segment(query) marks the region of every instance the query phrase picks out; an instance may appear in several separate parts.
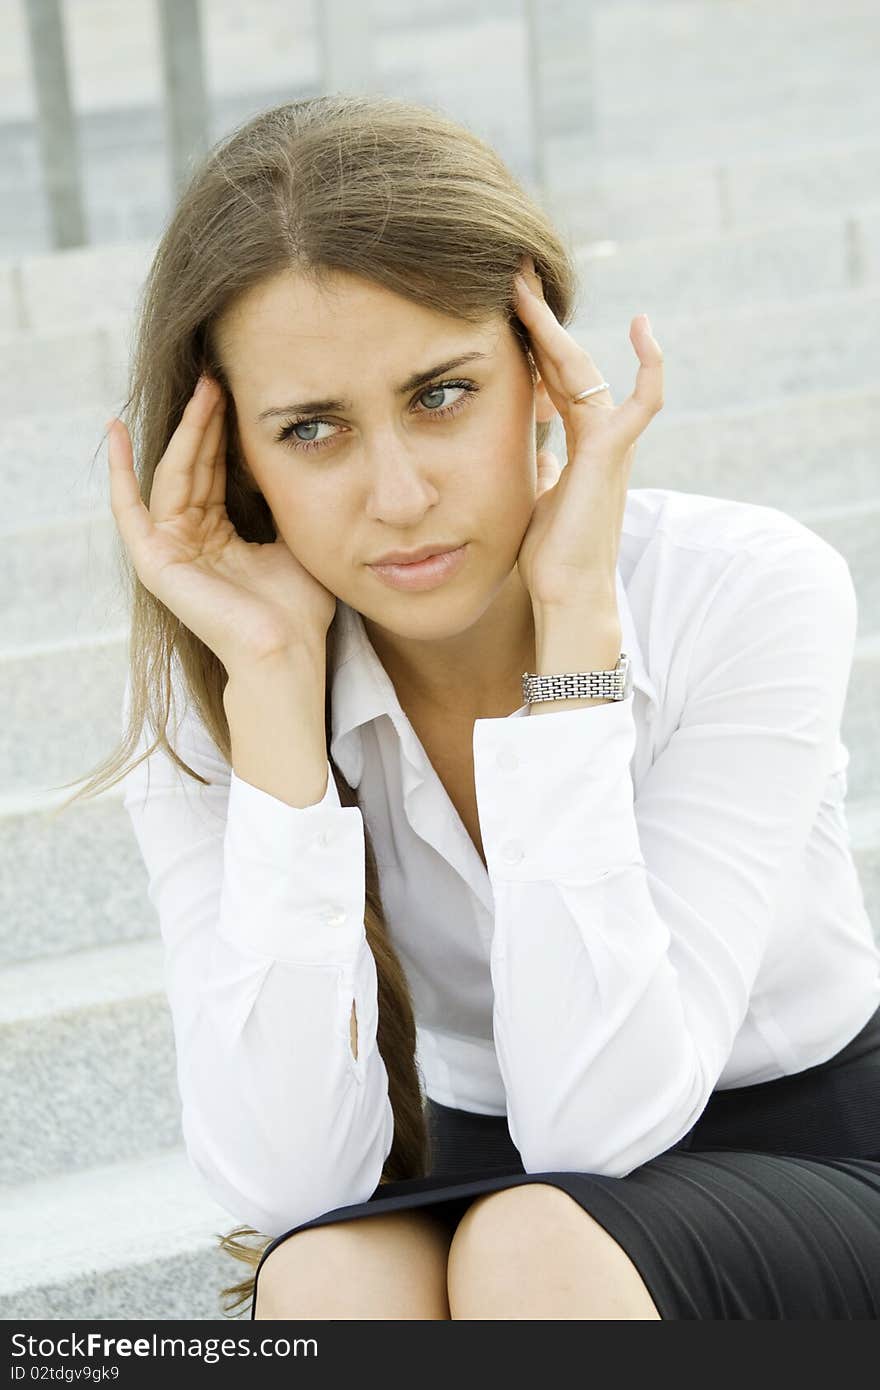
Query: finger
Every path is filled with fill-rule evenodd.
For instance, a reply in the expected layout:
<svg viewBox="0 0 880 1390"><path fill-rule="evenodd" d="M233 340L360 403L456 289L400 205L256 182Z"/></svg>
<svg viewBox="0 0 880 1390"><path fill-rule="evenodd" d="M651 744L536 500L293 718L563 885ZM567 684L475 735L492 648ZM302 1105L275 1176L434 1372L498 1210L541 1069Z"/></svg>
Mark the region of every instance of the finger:
<svg viewBox="0 0 880 1390"><path fill-rule="evenodd" d="M220 436L215 452L213 463L213 468L211 489L206 500L205 506L225 504L226 498L227 472L226 463L227 458L228 430L224 411Z"/></svg>
<svg viewBox="0 0 880 1390"><path fill-rule="evenodd" d="M194 466L191 505L204 507L212 500L215 490L215 480L218 451L225 424L225 395L221 394L204 433Z"/></svg>
<svg viewBox="0 0 880 1390"><path fill-rule="evenodd" d="M591 356L561 324L541 293L528 284L523 276L517 275L518 294L517 311L530 332L539 370L553 402L564 418L568 411L572 397L592 385L599 383L603 378ZM613 406L610 390L606 390L590 400L594 405Z"/></svg>
<svg viewBox="0 0 880 1390"><path fill-rule="evenodd" d="M107 422L110 495L111 510L121 536L128 550L133 553L140 542L151 533L154 525L149 511L141 497L138 480L134 468L133 452L127 427L121 420L114 418Z"/></svg>
<svg viewBox="0 0 880 1390"><path fill-rule="evenodd" d="M180 420L154 472L149 507L151 515L157 520L165 520L177 515L192 505L196 466L204 436L219 399L220 389L211 379L205 378L201 389L197 388L186 404Z"/></svg>
<svg viewBox="0 0 880 1390"><path fill-rule="evenodd" d="M634 438L643 431L648 423L664 405L664 356L659 344L653 336L647 315L640 315L631 322L630 337L640 362L633 393L618 407L618 417Z"/></svg>

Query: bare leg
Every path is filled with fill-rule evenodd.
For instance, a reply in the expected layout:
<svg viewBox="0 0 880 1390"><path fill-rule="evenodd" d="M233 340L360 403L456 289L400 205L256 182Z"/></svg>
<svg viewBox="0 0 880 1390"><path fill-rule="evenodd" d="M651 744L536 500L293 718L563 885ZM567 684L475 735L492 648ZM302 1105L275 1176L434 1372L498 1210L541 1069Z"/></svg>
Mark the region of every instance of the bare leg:
<svg viewBox="0 0 880 1390"><path fill-rule="evenodd" d="M551 1185L535 1182L479 1196L470 1206L455 1231L448 1260L448 1287L452 1320L515 1319L519 1320L660 1319L660 1314L638 1270L620 1245L566 1193Z"/></svg>
<svg viewBox="0 0 880 1390"><path fill-rule="evenodd" d="M451 1320L447 1292L447 1258L452 1235L438 1219L414 1209L378 1215L354 1218L304 1230L287 1238L267 1257L257 1278L254 1320L288 1319L387 1320Z"/></svg>

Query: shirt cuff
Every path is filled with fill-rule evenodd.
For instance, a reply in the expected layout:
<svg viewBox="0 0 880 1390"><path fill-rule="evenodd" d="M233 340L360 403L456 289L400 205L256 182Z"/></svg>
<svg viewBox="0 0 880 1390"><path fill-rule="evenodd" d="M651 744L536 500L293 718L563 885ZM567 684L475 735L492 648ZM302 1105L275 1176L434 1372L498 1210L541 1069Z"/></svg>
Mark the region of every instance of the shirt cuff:
<svg viewBox="0 0 880 1390"><path fill-rule="evenodd" d="M517 882L551 881L588 882L635 863L644 864L635 820L633 783L630 765L635 749L636 733L632 693L624 700L514 720L507 717L475 720L473 738L475 784L481 835L490 879Z"/></svg>
<svg viewBox="0 0 880 1390"><path fill-rule="evenodd" d="M240 949L282 961L313 965L337 965L353 963L365 939L365 837L360 807L342 807L328 759L328 786L322 801L306 808L293 807L231 773L224 843L224 883L218 931L222 937Z"/></svg>

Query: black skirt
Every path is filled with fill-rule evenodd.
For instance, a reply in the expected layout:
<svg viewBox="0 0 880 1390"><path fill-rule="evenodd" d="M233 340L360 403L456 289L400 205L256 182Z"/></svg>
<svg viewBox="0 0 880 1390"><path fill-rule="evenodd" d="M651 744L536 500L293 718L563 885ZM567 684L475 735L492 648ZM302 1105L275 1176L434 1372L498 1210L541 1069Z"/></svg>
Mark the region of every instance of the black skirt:
<svg viewBox="0 0 880 1390"><path fill-rule="evenodd" d="M424 1208L454 1229L472 1201L482 1194L530 1182L550 1183L564 1190L610 1234L634 1263L663 1319L880 1319L880 1008L856 1037L830 1060L799 1073L755 1085L715 1091L695 1127L672 1148L620 1178L583 1172L526 1173L503 1116L486 1116L427 1102L433 1162L428 1176L379 1185L368 1201L334 1209L277 1236L263 1253L256 1276L269 1254L287 1237L310 1227L399 1210Z"/></svg>

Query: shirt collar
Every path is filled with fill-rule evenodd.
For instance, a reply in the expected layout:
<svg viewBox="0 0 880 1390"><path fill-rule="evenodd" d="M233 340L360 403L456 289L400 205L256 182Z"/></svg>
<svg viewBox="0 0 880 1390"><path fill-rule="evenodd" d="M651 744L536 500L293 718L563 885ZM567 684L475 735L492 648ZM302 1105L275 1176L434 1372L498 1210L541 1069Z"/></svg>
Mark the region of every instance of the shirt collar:
<svg viewBox="0 0 880 1390"><path fill-rule="evenodd" d="M421 772L423 757L419 743L398 699L392 681L383 667L367 634L361 614L339 599L333 625L335 648L332 670L328 671L331 694L331 756L350 786L355 789L361 781L364 761L360 727L386 714L395 726L406 762L417 774ZM616 573L616 590L621 629L621 650L630 656L634 689L643 692L650 711L659 704L657 690L647 670L625 586L618 566ZM525 717L529 706L523 705L509 717Z"/></svg>

